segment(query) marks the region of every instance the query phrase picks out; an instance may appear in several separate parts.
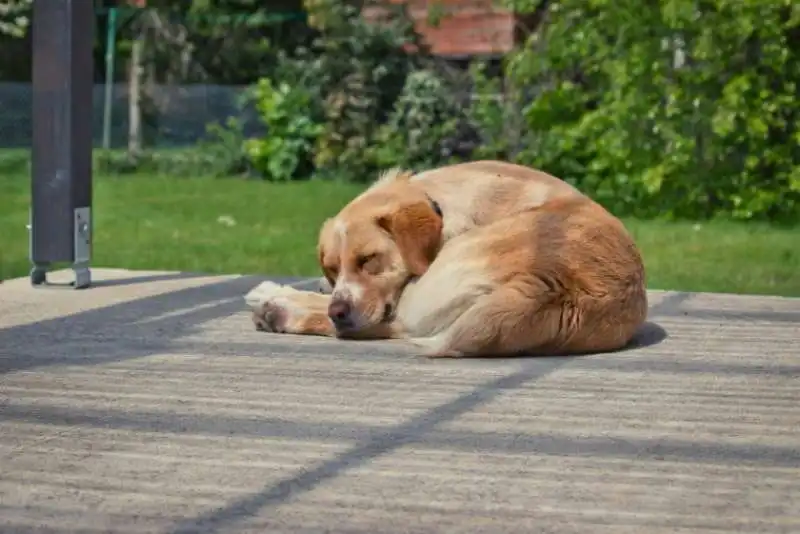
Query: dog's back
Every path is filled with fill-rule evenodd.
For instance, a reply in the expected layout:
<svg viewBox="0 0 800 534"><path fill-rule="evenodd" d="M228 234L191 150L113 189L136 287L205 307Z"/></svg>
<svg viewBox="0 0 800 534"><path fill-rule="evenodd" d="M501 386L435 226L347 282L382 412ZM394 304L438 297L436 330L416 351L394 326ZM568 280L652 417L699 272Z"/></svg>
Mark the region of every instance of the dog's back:
<svg viewBox="0 0 800 534"><path fill-rule="evenodd" d="M452 165L426 171L413 176L410 182L421 188L440 205L444 214L444 242L475 227L484 226L504 217L530 209L539 208L551 201L566 198L584 198L583 194L566 182L541 171L510 163L495 161L478 161Z"/></svg>
<svg viewBox="0 0 800 534"><path fill-rule="evenodd" d="M434 353L445 355L530 352L580 352L618 349L627 343L646 317L647 305L643 264L635 242L618 219L567 183L533 169L497 162L476 162L427 171L413 178L435 201L443 203L445 244L427 273L404 292L398 315L411 336Z"/></svg>

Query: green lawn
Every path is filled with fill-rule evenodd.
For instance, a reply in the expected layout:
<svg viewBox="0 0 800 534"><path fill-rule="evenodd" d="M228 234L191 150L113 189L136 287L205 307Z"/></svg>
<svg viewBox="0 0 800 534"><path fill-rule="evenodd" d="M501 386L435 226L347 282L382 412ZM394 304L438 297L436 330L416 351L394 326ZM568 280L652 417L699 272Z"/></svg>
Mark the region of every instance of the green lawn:
<svg viewBox="0 0 800 534"><path fill-rule="evenodd" d="M335 213L360 190L359 186L321 181L280 184L235 179L185 178L137 175L120 177L96 176L94 194L94 265L138 269L161 269L216 273L238 273L304 275L317 275L315 246L318 229L324 218ZM775 228L767 225L720 222L694 224L626 220L644 253L650 288L800 296L800 229ZM28 268L28 238L26 228L29 197L27 175L2 174L0 184L0 279L26 275Z"/></svg>

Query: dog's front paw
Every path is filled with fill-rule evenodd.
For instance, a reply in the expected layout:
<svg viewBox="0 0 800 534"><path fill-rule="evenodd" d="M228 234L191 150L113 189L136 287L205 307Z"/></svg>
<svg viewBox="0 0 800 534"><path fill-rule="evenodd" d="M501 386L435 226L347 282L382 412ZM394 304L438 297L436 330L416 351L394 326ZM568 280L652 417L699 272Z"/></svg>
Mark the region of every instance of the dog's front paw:
<svg viewBox="0 0 800 534"><path fill-rule="evenodd" d="M329 297L313 292L301 291L290 286L285 286L271 282L264 282L245 295L246 304L253 310L252 319L257 330L276 333L323 335L333 335L334 331L327 315L327 308Z"/></svg>
<svg viewBox="0 0 800 534"><path fill-rule="evenodd" d="M248 306L253 310L252 319L257 330L278 333L286 333L292 309L290 297L299 291L291 287L268 281L260 284L247 293L244 298Z"/></svg>
<svg viewBox="0 0 800 534"><path fill-rule="evenodd" d="M263 304L259 310L254 310L252 314L252 320L257 330L266 332L281 333L287 333L287 328L289 316L288 310L280 305L272 302L268 302Z"/></svg>
<svg viewBox="0 0 800 534"><path fill-rule="evenodd" d="M290 286L282 285L271 281L267 281L260 284L247 293L244 297L246 304L251 307L254 311L258 309L264 304L279 298L288 296L298 292L298 290Z"/></svg>

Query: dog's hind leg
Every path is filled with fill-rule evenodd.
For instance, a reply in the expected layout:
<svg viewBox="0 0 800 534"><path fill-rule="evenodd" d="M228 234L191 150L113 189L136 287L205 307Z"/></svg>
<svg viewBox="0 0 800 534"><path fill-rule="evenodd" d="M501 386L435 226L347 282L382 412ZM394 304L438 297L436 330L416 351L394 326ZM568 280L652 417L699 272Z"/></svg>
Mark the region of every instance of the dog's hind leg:
<svg viewBox="0 0 800 534"><path fill-rule="evenodd" d="M557 350L562 341L562 308L545 285L535 280L512 281L476 299L472 305L463 312L461 316L445 329L429 337L412 338L408 340L423 349L423 354L432 357L503 356L524 353L547 353Z"/></svg>

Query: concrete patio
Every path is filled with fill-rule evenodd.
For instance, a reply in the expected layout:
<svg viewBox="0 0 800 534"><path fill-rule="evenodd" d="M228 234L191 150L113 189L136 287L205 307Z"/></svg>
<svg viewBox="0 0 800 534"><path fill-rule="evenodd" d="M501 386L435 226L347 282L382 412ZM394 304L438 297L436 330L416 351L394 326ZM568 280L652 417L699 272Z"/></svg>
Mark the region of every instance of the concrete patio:
<svg viewBox="0 0 800 534"><path fill-rule="evenodd" d="M361 343L265 334L254 331L241 296L261 279L94 269L95 287L84 291L30 287L27 278L0 283L0 533L132 532L151 533L248 532L312 532L415 533L419 532L560 533L800 532L800 299L652 292L650 322L629 351L580 357L425 361L397 343Z"/></svg>

